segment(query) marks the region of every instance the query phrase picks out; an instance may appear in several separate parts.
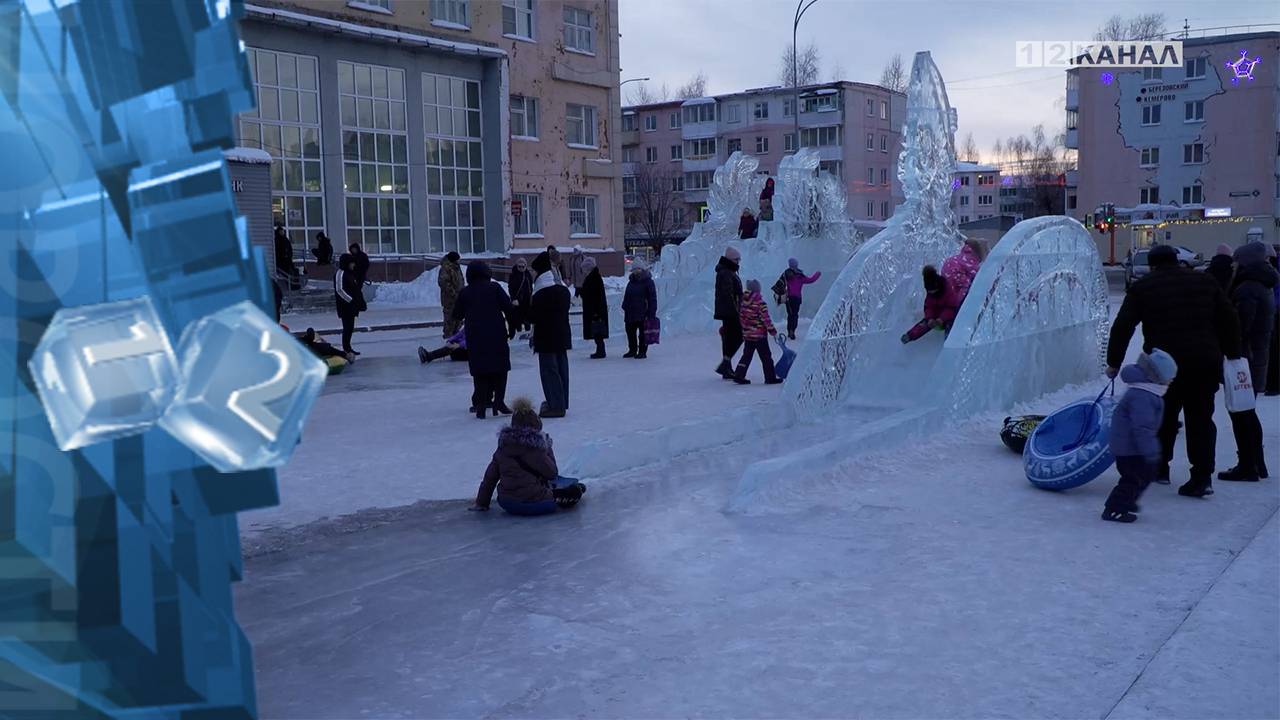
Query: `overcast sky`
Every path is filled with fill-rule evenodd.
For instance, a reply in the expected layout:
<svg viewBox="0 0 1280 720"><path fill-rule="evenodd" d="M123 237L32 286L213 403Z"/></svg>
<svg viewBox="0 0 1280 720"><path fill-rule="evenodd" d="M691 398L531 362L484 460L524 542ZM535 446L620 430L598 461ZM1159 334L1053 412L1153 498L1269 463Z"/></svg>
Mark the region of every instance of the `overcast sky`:
<svg viewBox="0 0 1280 720"><path fill-rule="evenodd" d="M1039 122L1052 132L1060 131L1064 122L1065 73L1061 70L1014 68L1015 40L1087 40L1110 15L1164 12L1169 30L1180 29L1186 17L1193 29L1251 23L1280 23L1280 4L1272 0L1166 0L1152 1L1046 0L818 0L801 19L799 45L815 42L822 53L824 81L839 67L842 79L876 83L886 60L900 52L908 68L915 51L930 50L947 84L950 100L959 113L958 143L970 130L985 154L996 140L1023 133ZM655 87L665 83L673 90L701 68L709 79L709 93L715 94L777 84L780 53L790 41L794 0L620 0L622 79L650 76ZM1278 25L1254 30L1280 30ZM623 87L625 97L634 84Z"/></svg>

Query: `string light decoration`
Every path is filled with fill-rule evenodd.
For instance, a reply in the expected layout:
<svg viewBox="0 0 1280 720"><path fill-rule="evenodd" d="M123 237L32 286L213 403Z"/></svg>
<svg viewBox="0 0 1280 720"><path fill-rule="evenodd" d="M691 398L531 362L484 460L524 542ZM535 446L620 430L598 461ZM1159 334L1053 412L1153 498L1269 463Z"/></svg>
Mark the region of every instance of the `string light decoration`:
<svg viewBox="0 0 1280 720"><path fill-rule="evenodd" d="M1256 67L1261 61L1261 56L1250 59L1246 50L1241 50L1239 58L1234 61L1225 63L1225 65L1233 74L1231 81L1233 85L1239 85L1242 79L1250 81L1254 80L1254 71Z"/></svg>
<svg viewBox="0 0 1280 720"><path fill-rule="evenodd" d="M1260 218L1253 216L1239 216L1227 218L1183 219L1165 220L1154 222L1141 222L1136 225L1132 222L1120 222L1116 224L1116 228L1139 227L1149 227L1158 229L1170 226L1191 225L1201 225L1257 223Z"/></svg>

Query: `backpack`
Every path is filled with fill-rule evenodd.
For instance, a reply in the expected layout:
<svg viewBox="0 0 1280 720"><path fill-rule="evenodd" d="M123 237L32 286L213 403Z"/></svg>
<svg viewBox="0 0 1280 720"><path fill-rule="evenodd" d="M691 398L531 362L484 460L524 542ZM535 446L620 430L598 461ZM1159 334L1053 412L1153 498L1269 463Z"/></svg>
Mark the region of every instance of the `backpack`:
<svg viewBox="0 0 1280 720"><path fill-rule="evenodd" d="M774 294L776 304L782 304L785 295L787 290L787 283L786 272L784 271L772 286L770 291Z"/></svg>

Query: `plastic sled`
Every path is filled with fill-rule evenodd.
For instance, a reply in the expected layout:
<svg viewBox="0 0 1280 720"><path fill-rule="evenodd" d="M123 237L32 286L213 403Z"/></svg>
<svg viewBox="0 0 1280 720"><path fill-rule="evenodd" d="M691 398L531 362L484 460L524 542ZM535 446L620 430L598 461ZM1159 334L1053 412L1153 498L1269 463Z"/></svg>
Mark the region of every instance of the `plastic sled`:
<svg viewBox="0 0 1280 720"><path fill-rule="evenodd" d="M777 342L781 349L780 356L775 365L775 374L777 378L782 379L786 378L793 363L797 355L795 351L788 348L781 334L777 335Z"/></svg>
<svg viewBox="0 0 1280 720"><path fill-rule="evenodd" d="M324 359L324 361L328 367L328 375L335 375L340 374L346 369L349 364L347 360L344 358L336 356L331 356Z"/></svg>
<svg viewBox="0 0 1280 720"><path fill-rule="evenodd" d="M499 506L509 514L520 516L539 516L553 513L560 509L566 509L576 506L580 499L561 502L554 499L534 502L521 502L505 500L499 495L498 502ZM569 478L561 476L551 483L553 487L563 487L575 484L580 481L576 478Z"/></svg>
<svg viewBox="0 0 1280 720"><path fill-rule="evenodd" d="M1024 416L1005 417L1000 434L1000 438L1004 445L1012 451L1020 455L1024 452L1027 440L1038 425L1045 419L1045 415L1024 415Z"/></svg>
<svg viewBox="0 0 1280 720"><path fill-rule="evenodd" d="M1098 477L1112 465L1114 458L1109 449L1109 429L1114 406L1114 397L1106 397L1108 390L1115 391L1113 382L1095 398L1076 401L1047 416L1035 429L1027 441L1023 454L1024 467L1028 480L1037 487L1049 490L1064 490L1081 486Z"/></svg>

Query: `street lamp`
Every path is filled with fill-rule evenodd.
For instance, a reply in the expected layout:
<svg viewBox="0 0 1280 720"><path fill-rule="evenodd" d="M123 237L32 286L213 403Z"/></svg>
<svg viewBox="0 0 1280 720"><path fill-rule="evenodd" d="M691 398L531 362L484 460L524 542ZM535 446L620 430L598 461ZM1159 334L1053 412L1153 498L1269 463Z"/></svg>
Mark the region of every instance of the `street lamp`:
<svg viewBox="0 0 1280 720"><path fill-rule="evenodd" d="M800 106L799 101L798 54L797 38L798 30L798 25L802 16L818 0L799 0L793 22L793 72L792 77L794 101L793 113L794 123L794 143L793 150L798 153L800 148L799 119Z"/></svg>
<svg viewBox="0 0 1280 720"><path fill-rule="evenodd" d="M651 79L648 77L641 77L639 78L633 78L621 81L618 86L620 91L620 104L622 104L623 100L621 97L621 87L626 84L632 82L648 81Z"/></svg>

